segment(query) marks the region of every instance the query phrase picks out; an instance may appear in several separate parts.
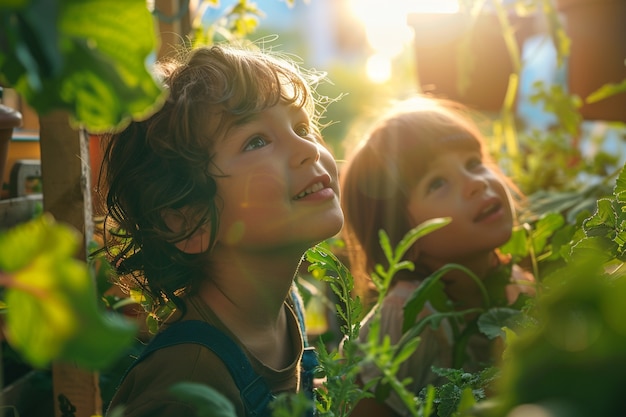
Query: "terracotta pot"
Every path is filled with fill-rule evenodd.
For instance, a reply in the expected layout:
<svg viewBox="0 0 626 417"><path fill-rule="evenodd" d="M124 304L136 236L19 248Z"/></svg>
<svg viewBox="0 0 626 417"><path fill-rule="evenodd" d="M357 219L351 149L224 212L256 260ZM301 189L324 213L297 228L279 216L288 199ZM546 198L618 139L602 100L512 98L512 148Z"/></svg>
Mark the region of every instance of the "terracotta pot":
<svg viewBox="0 0 626 417"><path fill-rule="evenodd" d="M13 133L13 129L21 126L22 122L22 117L21 113L7 106L0 104L0 192L4 182L4 175L5 167L8 158L9 146Z"/></svg>
<svg viewBox="0 0 626 417"><path fill-rule="evenodd" d="M566 30L571 42L571 46L568 67L568 84L570 92L579 96L583 99L607 83L619 83L626 79L626 0L556 0L557 10L562 13ZM589 120L626 121L626 93L622 93L593 104L585 104L581 110L582 117Z"/></svg>
<svg viewBox="0 0 626 417"><path fill-rule="evenodd" d="M501 111L507 89L510 75L514 69L502 32L501 26L495 14L481 14L475 19L464 13L415 13L410 15L408 21L415 33L414 44L419 84L425 92L459 101L474 108L489 111ZM520 50L523 43L534 31L534 17L513 17L509 18L516 31L516 37Z"/></svg>

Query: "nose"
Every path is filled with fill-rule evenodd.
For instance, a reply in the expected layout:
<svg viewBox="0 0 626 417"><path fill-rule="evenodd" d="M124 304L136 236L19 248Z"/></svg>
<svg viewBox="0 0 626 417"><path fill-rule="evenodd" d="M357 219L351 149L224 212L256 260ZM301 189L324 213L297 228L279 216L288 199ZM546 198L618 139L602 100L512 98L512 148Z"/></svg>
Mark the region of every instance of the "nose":
<svg viewBox="0 0 626 417"><path fill-rule="evenodd" d="M292 152L291 161L292 165L296 167L310 163L316 163L320 158L320 145L309 138L305 138L300 136L294 135L294 139L291 143Z"/></svg>
<svg viewBox="0 0 626 417"><path fill-rule="evenodd" d="M469 198L482 194L488 187L488 183L486 178L481 175L475 175L471 173L466 173L465 184L464 183L465 190L464 194Z"/></svg>

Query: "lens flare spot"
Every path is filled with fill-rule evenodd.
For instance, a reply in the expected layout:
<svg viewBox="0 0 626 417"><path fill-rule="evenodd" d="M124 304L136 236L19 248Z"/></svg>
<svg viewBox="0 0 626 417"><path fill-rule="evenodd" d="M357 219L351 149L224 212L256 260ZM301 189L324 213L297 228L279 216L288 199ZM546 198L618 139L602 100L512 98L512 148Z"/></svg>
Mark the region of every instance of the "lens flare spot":
<svg viewBox="0 0 626 417"><path fill-rule="evenodd" d="M230 226L228 231L226 235L226 243L229 245L233 245L241 241L245 231L245 224L241 221L237 221Z"/></svg>

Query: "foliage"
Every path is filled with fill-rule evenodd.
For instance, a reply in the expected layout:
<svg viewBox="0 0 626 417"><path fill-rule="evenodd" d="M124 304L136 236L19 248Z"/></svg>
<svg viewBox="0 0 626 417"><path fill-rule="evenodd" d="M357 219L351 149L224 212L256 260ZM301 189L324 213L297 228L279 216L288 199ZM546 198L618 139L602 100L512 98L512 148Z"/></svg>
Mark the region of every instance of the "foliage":
<svg viewBox="0 0 626 417"><path fill-rule="evenodd" d="M429 388L433 391L434 404L437 404L437 417L451 417L460 412L464 412L471 409L480 401L484 401L487 397L485 387L490 386L497 376L497 369L492 367L488 368L476 373L469 373L459 369L444 369L433 367L433 372L439 375L446 377L449 381L436 388L429 387L425 388L420 394L420 398L426 398L429 392Z"/></svg>
<svg viewBox="0 0 626 417"><path fill-rule="evenodd" d="M118 126L132 118L146 117L163 98L163 93L147 69L147 60L153 56L156 43L153 20L144 0L113 2L105 0L61 0L57 1L37 0L22 0L0 6L0 26L4 28L0 35L0 84L12 86L41 115L60 109L67 110L75 121L94 133Z"/></svg>
<svg viewBox="0 0 626 417"><path fill-rule="evenodd" d="M33 221L20 225L0 234L0 282L4 290L4 299L7 306L5 319L7 339L35 367L46 367L51 360L72 361L88 369L99 369L116 359L133 340L137 328L116 314L104 314L99 302L90 272L86 265L74 258L80 246L80 237L72 228L56 223L49 215L44 215Z"/></svg>
<svg viewBox="0 0 626 417"><path fill-rule="evenodd" d="M313 276L328 283L329 287L338 298L338 302L335 307L341 324L341 332L347 339L343 347L344 351L341 355L337 349L329 352L324 344L320 343L318 348L320 367L325 379L323 389L318 390L319 401L317 405L318 412L322 415L331 416L341 416L348 415L354 406L365 393L357 384L356 380L359 370L360 357L353 342L358 336L360 328L360 320L363 314L363 307L359 298L352 298L352 291L354 282L350 273L334 254L328 245L321 244L307 251L306 260L310 263L309 270Z"/></svg>
<svg viewBox="0 0 626 417"><path fill-rule="evenodd" d="M395 376L402 362L410 356L419 343L419 332L410 332L396 345L391 345L389 337L380 334L380 314L378 309L388 290L393 276L399 271L406 269L413 270L413 263L402 260L405 253L419 238L449 223L450 219L441 218L428 221L409 231L396 247L392 248L385 232L380 232L380 241L389 265L388 270L378 264L372 278L378 292L378 300L375 306L376 310L367 341L361 344L358 339L361 319L363 315L360 299L351 295L353 288L353 278L343 264L337 259L328 245L319 245L309 250L306 257L310 265L309 269L315 277L329 283L331 289L338 296L339 302L335 307L342 324L341 328L344 338L339 349L328 352L323 342L318 347L321 369L325 378L323 388L318 390L318 398L317 409L321 416L347 416L360 399L374 395L383 399L393 390L399 395L413 415L429 415L435 401L434 388L429 395L416 402L415 394L407 390L406 385L411 381L399 381ZM360 369L367 364L373 364L380 370L381 376L359 387L357 376ZM474 396L469 399L463 399L459 404L474 404Z"/></svg>
<svg viewBox="0 0 626 417"><path fill-rule="evenodd" d="M510 340L502 367L502 379L498 388L501 404L493 415L502 415L524 404L532 404L555 417L567 416L572 417L592 415L614 416L622 414L622 403L620 387L623 383L626 366L626 333L623 321L624 313L623 300L626 295L626 277L624 273L626 224L626 169L623 169L617 179L612 196L599 200L595 212L583 221L581 227L574 235L567 250L560 251L566 264L546 275L543 280L544 291L528 314L538 325L530 326Z"/></svg>
<svg viewBox="0 0 626 417"><path fill-rule="evenodd" d="M235 417L236 415L234 407L231 402L224 397L221 393L210 387L201 384L186 382L181 382L171 387L171 392L175 394L180 399L195 405L198 417Z"/></svg>

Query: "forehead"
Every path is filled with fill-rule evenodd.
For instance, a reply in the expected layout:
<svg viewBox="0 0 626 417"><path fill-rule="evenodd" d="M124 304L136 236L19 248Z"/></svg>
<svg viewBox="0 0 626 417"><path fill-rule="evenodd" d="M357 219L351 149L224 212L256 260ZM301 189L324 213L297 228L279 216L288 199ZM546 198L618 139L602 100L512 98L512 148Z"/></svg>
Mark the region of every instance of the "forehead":
<svg viewBox="0 0 626 417"><path fill-rule="evenodd" d="M410 178L419 177L432 167L433 163L441 156L453 152L475 152L482 157L483 153L482 144L477 138L466 132L461 132L437 137L415 138L412 140L407 140L407 146L401 152L405 155L399 154L398 157L399 160L405 161L403 169L407 173L406 176Z"/></svg>
<svg viewBox="0 0 626 417"><path fill-rule="evenodd" d="M225 141L241 132L245 132L248 128L255 127L261 127L272 120L271 114L276 112L281 119L285 116L291 122L294 120L309 122L309 115L305 108L297 104L282 100L274 105L263 108L257 111L241 115L235 115L229 114L225 115L222 130L218 140Z"/></svg>

